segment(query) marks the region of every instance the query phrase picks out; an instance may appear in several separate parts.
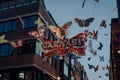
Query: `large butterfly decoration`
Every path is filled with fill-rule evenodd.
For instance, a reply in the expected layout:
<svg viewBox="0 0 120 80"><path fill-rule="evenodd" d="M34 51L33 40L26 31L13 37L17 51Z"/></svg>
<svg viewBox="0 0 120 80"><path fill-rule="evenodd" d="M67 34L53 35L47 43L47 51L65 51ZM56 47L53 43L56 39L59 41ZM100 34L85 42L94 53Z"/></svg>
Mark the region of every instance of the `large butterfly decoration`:
<svg viewBox="0 0 120 80"><path fill-rule="evenodd" d="M36 38L37 38L38 41L42 41L43 39L45 28L41 28L43 29L39 29L36 31L32 31L28 32L28 34Z"/></svg>
<svg viewBox="0 0 120 80"><path fill-rule="evenodd" d="M82 19L82 20L78 18L73 19L75 20L75 21L78 25L78 26L82 27L86 27L90 26L90 22L91 24L94 20L94 17L93 17L86 19Z"/></svg>
<svg viewBox="0 0 120 80"><path fill-rule="evenodd" d="M9 42L10 44L13 48L22 47L23 45L23 40L19 40L15 42L11 41Z"/></svg>
<svg viewBox="0 0 120 80"><path fill-rule="evenodd" d="M4 34L0 36L0 44L7 43L9 41L5 39L6 35Z"/></svg>
<svg viewBox="0 0 120 80"><path fill-rule="evenodd" d="M55 32L56 36L60 39L64 39L64 37L66 37L68 35L70 26L71 26L72 22L70 21L71 22L67 22L61 27L57 27L53 25L49 25L48 28L53 32Z"/></svg>

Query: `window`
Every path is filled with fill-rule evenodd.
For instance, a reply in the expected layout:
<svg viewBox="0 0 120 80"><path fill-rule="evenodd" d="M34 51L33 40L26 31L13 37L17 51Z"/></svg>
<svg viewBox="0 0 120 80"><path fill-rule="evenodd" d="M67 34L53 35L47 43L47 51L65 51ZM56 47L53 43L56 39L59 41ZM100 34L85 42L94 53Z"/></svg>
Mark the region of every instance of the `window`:
<svg viewBox="0 0 120 80"><path fill-rule="evenodd" d="M0 33L4 32L3 31L3 23L0 23Z"/></svg>
<svg viewBox="0 0 120 80"><path fill-rule="evenodd" d="M35 53L35 40L27 40L23 42L23 44L24 46L19 48L18 52L21 56L21 54L26 54Z"/></svg>
<svg viewBox="0 0 120 80"><path fill-rule="evenodd" d="M12 22L10 21L8 21L4 23L4 27L3 32L7 32L12 30Z"/></svg>
<svg viewBox="0 0 120 80"><path fill-rule="evenodd" d="M32 27L36 27L37 25L35 23L36 19L37 21L37 16L33 16L29 18L29 25L27 26Z"/></svg>
<svg viewBox="0 0 120 80"><path fill-rule="evenodd" d="M36 27L37 25L35 23L36 19L37 21L37 16L31 16L29 17L25 17L23 18L24 24L24 26L22 26L22 29L31 28L32 27Z"/></svg>
<svg viewBox="0 0 120 80"><path fill-rule="evenodd" d="M24 17L26 18L23 18L24 24L25 25L21 27L24 29L28 27L28 23L29 21L28 22L29 18L28 17Z"/></svg>
<svg viewBox="0 0 120 80"><path fill-rule="evenodd" d="M16 30L17 28L17 20L13 20L12 26L12 30Z"/></svg>
<svg viewBox="0 0 120 80"><path fill-rule="evenodd" d="M9 56L13 55L13 48L8 44L3 44L1 45L0 46L0 56Z"/></svg>

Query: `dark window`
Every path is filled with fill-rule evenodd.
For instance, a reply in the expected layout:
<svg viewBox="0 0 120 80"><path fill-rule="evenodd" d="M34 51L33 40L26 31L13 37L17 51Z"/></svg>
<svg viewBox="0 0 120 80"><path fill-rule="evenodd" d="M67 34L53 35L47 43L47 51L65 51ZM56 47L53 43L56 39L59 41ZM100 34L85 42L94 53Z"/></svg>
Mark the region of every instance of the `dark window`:
<svg viewBox="0 0 120 80"><path fill-rule="evenodd" d="M3 23L0 23L0 33L4 32L3 31Z"/></svg>
<svg viewBox="0 0 120 80"><path fill-rule="evenodd" d="M0 46L0 56L9 56L13 55L13 48L8 44L3 44L1 45Z"/></svg>
<svg viewBox="0 0 120 80"><path fill-rule="evenodd" d="M4 28L3 32L7 32L12 30L12 21L8 21L4 23Z"/></svg>
<svg viewBox="0 0 120 80"><path fill-rule="evenodd" d="M22 26L22 30L23 29L27 28L29 23L27 22L29 22L29 18L28 17L24 17L26 18L23 18L24 24L24 26Z"/></svg>
<svg viewBox="0 0 120 80"><path fill-rule="evenodd" d="M23 42L23 47L20 47L19 50L19 54L26 54L35 53L35 40L28 40Z"/></svg>
<svg viewBox="0 0 120 80"><path fill-rule="evenodd" d="M16 30L17 28L17 20L13 20L12 26L12 30Z"/></svg>
<svg viewBox="0 0 120 80"><path fill-rule="evenodd" d="M35 21L37 20L37 16L33 16L29 18L29 25L27 26L32 27L36 27Z"/></svg>

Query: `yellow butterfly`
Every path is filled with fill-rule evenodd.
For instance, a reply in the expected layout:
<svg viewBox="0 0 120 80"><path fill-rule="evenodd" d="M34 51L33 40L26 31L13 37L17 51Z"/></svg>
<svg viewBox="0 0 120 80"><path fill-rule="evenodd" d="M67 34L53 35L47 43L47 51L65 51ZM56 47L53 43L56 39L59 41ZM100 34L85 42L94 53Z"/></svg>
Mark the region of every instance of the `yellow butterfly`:
<svg viewBox="0 0 120 80"><path fill-rule="evenodd" d="M38 18L35 22L36 25L37 23L37 27L40 28L42 25L42 28L44 24L42 23L39 17Z"/></svg>
<svg viewBox="0 0 120 80"><path fill-rule="evenodd" d="M0 36L0 44L7 43L9 41L5 39L6 35L4 34Z"/></svg>
<svg viewBox="0 0 120 80"><path fill-rule="evenodd" d="M68 29L69 29L72 23L71 20L70 22L66 22L62 27L57 27L53 25L48 26L49 29L53 32L55 32L56 36L60 39L62 39L68 35L69 31Z"/></svg>

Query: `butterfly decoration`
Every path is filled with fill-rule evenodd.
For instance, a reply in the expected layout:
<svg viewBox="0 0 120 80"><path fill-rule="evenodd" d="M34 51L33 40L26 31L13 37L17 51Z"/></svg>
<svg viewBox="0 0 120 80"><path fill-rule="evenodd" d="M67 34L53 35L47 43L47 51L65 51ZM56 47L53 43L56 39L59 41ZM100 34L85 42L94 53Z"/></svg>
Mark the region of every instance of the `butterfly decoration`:
<svg viewBox="0 0 120 80"><path fill-rule="evenodd" d="M102 76L97 76L100 78L102 78Z"/></svg>
<svg viewBox="0 0 120 80"><path fill-rule="evenodd" d="M88 64L89 69L95 68L94 67L94 66L90 64Z"/></svg>
<svg viewBox="0 0 120 80"><path fill-rule="evenodd" d="M28 32L28 34L38 39L38 41L43 41L43 39L45 28L41 28L43 29L39 29L36 31L32 31Z"/></svg>
<svg viewBox="0 0 120 80"><path fill-rule="evenodd" d="M100 66L96 65L98 66L94 67L94 72L98 71L98 67Z"/></svg>
<svg viewBox="0 0 120 80"><path fill-rule="evenodd" d="M100 1L98 0L93 0L98 3Z"/></svg>
<svg viewBox="0 0 120 80"><path fill-rule="evenodd" d="M90 26L90 22L91 24L94 20L94 17L93 17L86 19L82 19L82 20L78 18L75 18L74 20L78 25L80 27L86 27Z"/></svg>
<svg viewBox="0 0 120 80"><path fill-rule="evenodd" d="M105 66L101 68L103 69L101 70L105 70Z"/></svg>
<svg viewBox="0 0 120 80"><path fill-rule="evenodd" d="M104 61L104 54L103 56L99 56L100 60L100 62Z"/></svg>
<svg viewBox="0 0 120 80"><path fill-rule="evenodd" d="M106 36L109 34L104 34Z"/></svg>
<svg viewBox="0 0 120 80"><path fill-rule="evenodd" d="M97 31L93 30L93 41L94 39L97 40L98 36L98 29Z"/></svg>
<svg viewBox="0 0 120 80"><path fill-rule="evenodd" d="M6 43L9 42L9 41L5 39L6 35L4 34L2 35L0 35L0 44Z"/></svg>
<svg viewBox="0 0 120 80"><path fill-rule="evenodd" d="M38 18L35 22L36 25L37 23L37 27L38 29L44 26L44 25L41 21L39 17Z"/></svg>
<svg viewBox="0 0 120 80"><path fill-rule="evenodd" d="M84 34L87 38L87 36L92 37L93 35L93 33L88 31L89 30L84 30Z"/></svg>
<svg viewBox="0 0 120 80"><path fill-rule="evenodd" d="M15 42L11 41L9 42L12 47L15 48L22 47L23 45L23 40L19 40Z"/></svg>
<svg viewBox="0 0 120 80"><path fill-rule="evenodd" d="M103 20L102 21L100 24L100 26L106 28L106 22L107 21Z"/></svg>
<svg viewBox="0 0 120 80"><path fill-rule="evenodd" d="M109 74L108 71L105 75L106 77L110 75Z"/></svg>
<svg viewBox="0 0 120 80"><path fill-rule="evenodd" d="M100 41L99 46L97 49L99 50L102 50L103 46L103 45Z"/></svg>
<svg viewBox="0 0 120 80"><path fill-rule="evenodd" d="M57 27L53 25L49 25L48 28L53 32L55 32L56 36L60 39L64 39L65 36L66 38L67 34L68 36L70 25L71 27L72 21L68 21L70 22L66 22L62 27Z"/></svg>
<svg viewBox="0 0 120 80"><path fill-rule="evenodd" d="M88 57L88 61L92 60L91 59L91 57Z"/></svg>

